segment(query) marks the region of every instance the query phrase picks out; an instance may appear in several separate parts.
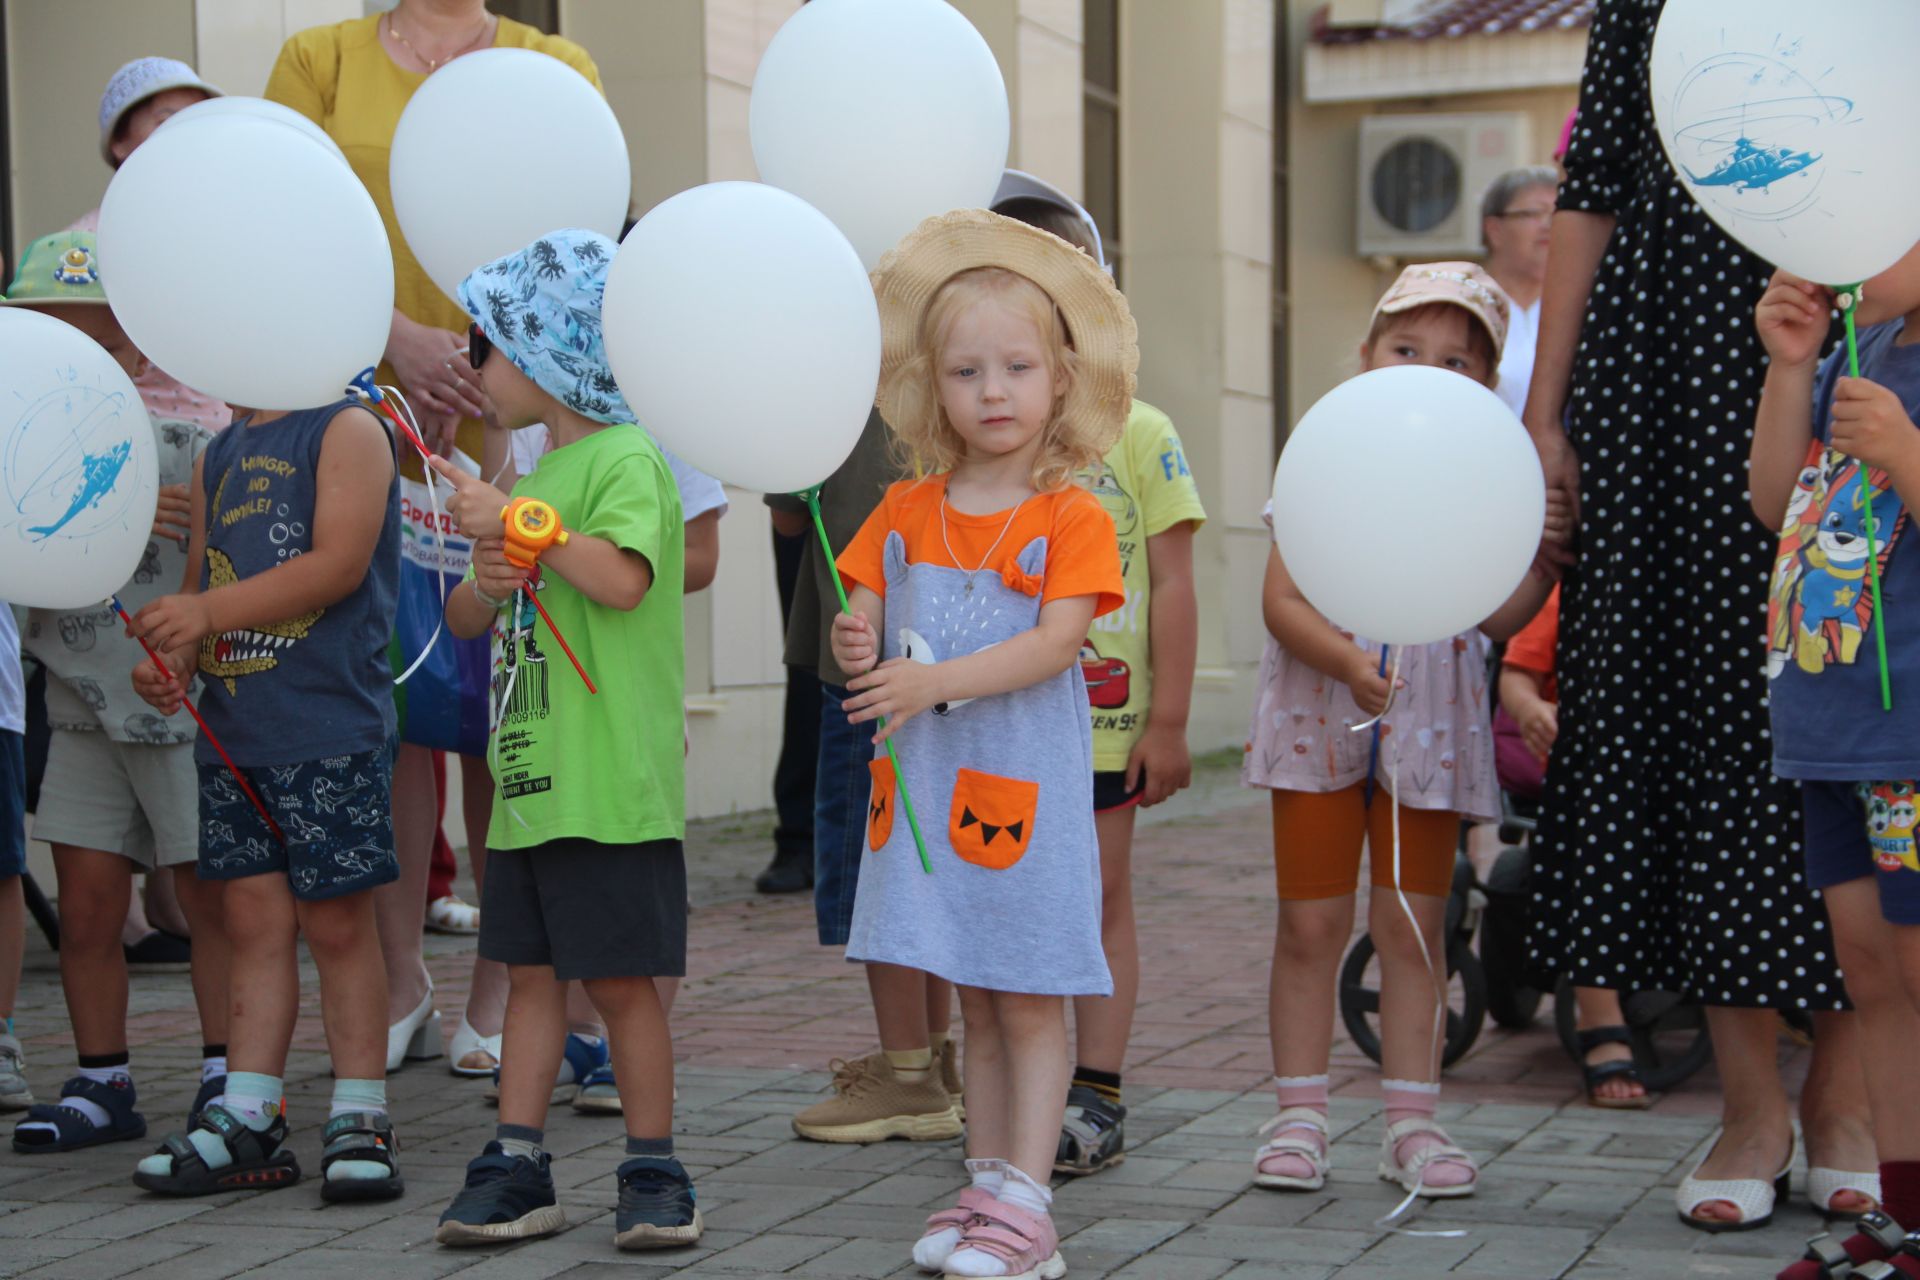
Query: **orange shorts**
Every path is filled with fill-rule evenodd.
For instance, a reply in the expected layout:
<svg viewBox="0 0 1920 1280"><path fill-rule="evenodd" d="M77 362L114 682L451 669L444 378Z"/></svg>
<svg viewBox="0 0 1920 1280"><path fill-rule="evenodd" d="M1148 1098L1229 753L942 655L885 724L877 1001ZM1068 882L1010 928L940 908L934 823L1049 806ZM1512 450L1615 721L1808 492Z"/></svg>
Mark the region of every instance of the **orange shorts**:
<svg viewBox="0 0 1920 1280"><path fill-rule="evenodd" d="M1274 789L1271 794L1275 866L1279 898L1283 900L1325 899L1351 894L1357 890L1363 840L1371 850L1371 883L1377 888L1393 888L1393 801L1383 787L1376 787L1372 806L1364 804L1364 782L1334 793L1311 793ZM1450 893L1461 821L1454 811L1419 810L1402 806L1399 811L1401 885L1407 892L1443 897Z"/></svg>

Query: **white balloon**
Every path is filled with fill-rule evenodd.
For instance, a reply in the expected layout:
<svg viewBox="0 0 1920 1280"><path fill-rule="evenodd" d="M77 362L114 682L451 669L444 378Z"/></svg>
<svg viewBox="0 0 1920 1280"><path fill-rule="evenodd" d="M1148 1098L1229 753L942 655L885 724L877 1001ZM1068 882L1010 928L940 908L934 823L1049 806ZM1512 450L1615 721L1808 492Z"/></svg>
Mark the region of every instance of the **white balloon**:
<svg viewBox="0 0 1920 1280"><path fill-rule="evenodd" d="M82 331L51 316L13 307L0 308L0 469L0 601L59 610L98 604L122 589L136 572L147 547L156 510L158 470L152 424L133 382L108 353Z"/></svg>
<svg viewBox="0 0 1920 1280"><path fill-rule="evenodd" d="M530 49L487 49L453 60L429 76L409 100L393 136L388 173L396 217L405 241L434 283L450 297L471 271L560 228L584 228L618 239L630 201L630 165L625 139L612 110L587 79L559 59Z"/></svg>
<svg viewBox="0 0 1920 1280"><path fill-rule="evenodd" d="M1396 366L1364 373L1335 387L1305 414L1290 434L1275 472L1272 515L1275 540L1286 566L1305 598L1336 625L1370 640L1392 644L1427 644L1473 629L1498 609L1519 586L1537 552L1544 522L1545 482L1536 449L1520 423L1492 391L1462 374L1424 366Z"/></svg>
<svg viewBox="0 0 1920 1280"><path fill-rule="evenodd" d="M244 115L268 120L281 124L322 145L344 164L348 162L343 152L327 133L304 115L282 104L261 98L241 96L222 96L195 103L170 116L162 126L185 121L196 121L222 115Z"/></svg>
<svg viewBox="0 0 1920 1280"><path fill-rule="evenodd" d="M639 421L662 445L695 467L741 487L768 492L795 492L823 482L851 454L874 403L880 360L879 316L868 276L853 248L824 215L788 192L756 183L724 182L692 188L657 205L629 233L610 269L603 302L603 331L609 366Z"/></svg>
<svg viewBox="0 0 1920 1280"><path fill-rule="evenodd" d="M172 377L212 397L255 409L299 409L323 405L341 396L351 380L380 361L392 322L393 284L391 253L378 210L357 177L324 149L271 120L233 114L179 123L157 131L117 170L102 204L98 236L101 277L117 318L140 350Z"/></svg>
<svg viewBox="0 0 1920 1280"><path fill-rule="evenodd" d="M958 208L987 207L1006 165L1011 128L1005 83L990 48L965 17L943 0L813 0L789 18L772 39L755 74L750 106L750 136L760 178L800 196L829 216L849 238L868 268L924 218Z"/></svg>
<svg viewBox="0 0 1920 1280"><path fill-rule="evenodd" d="M1855 285L1884 270L1920 241L1920 165L1912 161L1910 122L1913 50L1920 47L1920 6L1909 0L1847 0L1829 7L1793 0L1667 0L1656 29L1648 68L1656 129L1682 184L1714 221L1758 256L1806 279L1834 286Z"/></svg>

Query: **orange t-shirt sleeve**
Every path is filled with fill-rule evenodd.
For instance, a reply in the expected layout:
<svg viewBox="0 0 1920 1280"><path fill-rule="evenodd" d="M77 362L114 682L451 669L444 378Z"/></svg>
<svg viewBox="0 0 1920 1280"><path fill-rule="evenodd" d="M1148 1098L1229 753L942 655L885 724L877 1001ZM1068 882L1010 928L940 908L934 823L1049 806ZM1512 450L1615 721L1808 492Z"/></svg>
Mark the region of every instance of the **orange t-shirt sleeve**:
<svg viewBox="0 0 1920 1280"><path fill-rule="evenodd" d="M1503 665L1549 677L1555 672L1560 600L1559 588L1555 587L1539 613L1509 641L1503 659Z"/></svg>
<svg viewBox="0 0 1920 1280"><path fill-rule="evenodd" d="M1096 617L1119 609L1126 600L1115 525L1098 500L1084 490L1074 489L1057 504L1050 533L1041 600L1043 605L1055 600L1090 595L1096 596Z"/></svg>
<svg viewBox="0 0 1920 1280"><path fill-rule="evenodd" d="M866 586L884 599L886 592L884 564L884 547L897 515L896 488L889 488L881 502L868 517L854 537L836 559L836 565L845 587L850 591L855 585Z"/></svg>

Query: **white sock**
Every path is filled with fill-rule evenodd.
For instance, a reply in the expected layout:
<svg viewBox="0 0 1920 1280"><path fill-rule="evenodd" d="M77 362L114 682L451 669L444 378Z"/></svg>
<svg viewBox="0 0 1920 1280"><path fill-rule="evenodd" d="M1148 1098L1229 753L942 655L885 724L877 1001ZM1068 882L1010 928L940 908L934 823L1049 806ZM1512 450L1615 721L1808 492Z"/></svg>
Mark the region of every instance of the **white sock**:
<svg viewBox="0 0 1920 1280"><path fill-rule="evenodd" d="M267 1130L281 1111L284 1092L283 1078L248 1072L230 1072L226 1091L221 1105L228 1111L240 1118L247 1127L259 1131ZM225 1167L233 1162L222 1136L209 1129L202 1128L191 1131L187 1136L210 1170ZM144 1158L137 1167L139 1171L158 1176L171 1176L173 1172L173 1157L163 1152Z"/></svg>
<svg viewBox="0 0 1920 1280"><path fill-rule="evenodd" d="M202 1062L200 1079L203 1084L212 1079L227 1073L227 1058L223 1055L215 1057L205 1057Z"/></svg>
<svg viewBox="0 0 1920 1280"><path fill-rule="evenodd" d="M356 1079L336 1078L330 1105L329 1119L343 1114L356 1113L387 1114L386 1079ZM326 1169L326 1180L332 1182L362 1179L384 1179L392 1176L392 1171L380 1161L339 1159Z"/></svg>
<svg viewBox="0 0 1920 1280"><path fill-rule="evenodd" d="M111 1117L107 1111L96 1103L84 1098L63 1096L57 1105L76 1112L97 1128L104 1128L110 1124ZM77 1067L75 1075L102 1084L111 1084L116 1080L124 1080L131 1084L130 1067L123 1063L107 1067ZM21 1134L44 1131L51 1137L58 1137L58 1127L51 1122L32 1121L20 1123L15 1132Z"/></svg>
<svg viewBox="0 0 1920 1280"><path fill-rule="evenodd" d="M1005 1168L1005 1180L998 1198L1037 1217L1049 1216L1053 1196L1050 1188L1037 1182L1018 1168L1008 1165Z"/></svg>

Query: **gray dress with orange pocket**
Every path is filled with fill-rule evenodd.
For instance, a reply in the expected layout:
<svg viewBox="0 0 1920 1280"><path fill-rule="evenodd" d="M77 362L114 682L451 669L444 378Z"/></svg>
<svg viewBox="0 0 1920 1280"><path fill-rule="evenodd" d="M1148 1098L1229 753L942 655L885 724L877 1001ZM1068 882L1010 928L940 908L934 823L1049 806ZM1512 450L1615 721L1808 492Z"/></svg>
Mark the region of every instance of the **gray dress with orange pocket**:
<svg viewBox="0 0 1920 1280"><path fill-rule="evenodd" d="M935 707L904 724L894 739L933 870L923 871L885 747L873 759L865 860L861 870L847 955L852 961L889 963L920 969L964 985L999 991L1059 995L1109 995L1113 986L1101 945L1099 856L1092 809L1092 742L1084 681L1078 664L1029 688ZM902 536L892 531L884 542L886 591L883 657L935 662L968 655L1014 638L1038 624L1048 540L1031 540L1005 572L908 563Z"/></svg>

